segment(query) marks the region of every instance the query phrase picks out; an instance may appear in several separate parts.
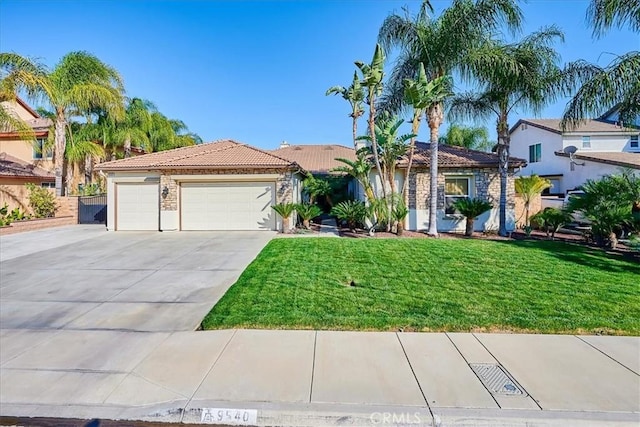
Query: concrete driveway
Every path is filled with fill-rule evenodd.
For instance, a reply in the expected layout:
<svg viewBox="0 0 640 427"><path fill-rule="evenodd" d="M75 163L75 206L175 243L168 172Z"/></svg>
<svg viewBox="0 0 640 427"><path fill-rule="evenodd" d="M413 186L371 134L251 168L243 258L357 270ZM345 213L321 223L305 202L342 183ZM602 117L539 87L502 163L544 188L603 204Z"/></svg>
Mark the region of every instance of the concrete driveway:
<svg viewBox="0 0 640 427"><path fill-rule="evenodd" d="M0 274L0 329L25 329L106 330L156 332L188 331L196 329L205 315L265 245L276 234L271 232L183 232L179 233L133 232L108 233L100 226L73 226L6 236L2 236Z"/></svg>

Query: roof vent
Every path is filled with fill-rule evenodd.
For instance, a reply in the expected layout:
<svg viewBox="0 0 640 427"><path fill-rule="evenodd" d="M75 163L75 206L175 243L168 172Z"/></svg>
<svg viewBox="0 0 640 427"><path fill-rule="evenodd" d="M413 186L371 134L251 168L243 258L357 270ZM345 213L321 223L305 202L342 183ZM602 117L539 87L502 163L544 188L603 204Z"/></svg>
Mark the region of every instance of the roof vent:
<svg viewBox="0 0 640 427"><path fill-rule="evenodd" d="M284 140L280 143L280 147L278 148L286 148L290 146L290 144L285 140Z"/></svg>
<svg viewBox="0 0 640 427"><path fill-rule="evenodd" d="M298 146L294 146L293 149L294 150L298 151L302 150L302 147Z"/></svg>
<svg viewBox="0 0 640 427"><path fill-rule="evenodd" d="M329 145L328 145L324 147L324 150L333 150L333 147Z"/></svg>

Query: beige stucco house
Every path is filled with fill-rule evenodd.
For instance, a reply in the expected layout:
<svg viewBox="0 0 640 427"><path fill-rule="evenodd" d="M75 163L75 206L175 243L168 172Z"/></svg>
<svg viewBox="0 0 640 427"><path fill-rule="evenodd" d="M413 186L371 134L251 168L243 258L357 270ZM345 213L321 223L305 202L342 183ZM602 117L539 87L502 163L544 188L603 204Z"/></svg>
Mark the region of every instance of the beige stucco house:
<svg viewBox="0 0 640 427"><path fill-rule="evenodd" d="M55 182L53 159L53 153L43 148L47 139L51 123L49 119L41 117L19 97L16 102L2 102L0 106L15 117L21 120L32 129L35 140L25 139L23 135L13 129L0 129L0 206L7 204L11 210L16 207L26 210L28 205L27 198L27 192L25 184L29 182L49 188L54 188Z"/></svg>
<svg viewBox="0 0 640 427"><path fill-rule="evenodd" d="M355 159L354 149L337 145L303 145L283 147L269 152L230 140L225 140L104 163L97 167L107 174L108 210L108 230L278 230L281 226L281 222L270 206L277 203L296 202L300 201L301 181L307 172L324 173L341 164L334 159L340 157ZM441 146L439 156L439 185L438 226L441 231L464 231L464 218L446 209L458 197L478 197L490 200L496 207L476 220L477 230L492 230L498 227L498 210L499 188L498 159L496 155L457 147ZM406 225L407 229L420 230L428 228L429 178L429 144L418 143L409 182L407 202L410 212ZM515 228L513 172L508 179L508 229ZM397 180L400 187L406 178L406 158L400 164ZM525 164L523 160L511 158L511 168L517 168Z"/></svg>

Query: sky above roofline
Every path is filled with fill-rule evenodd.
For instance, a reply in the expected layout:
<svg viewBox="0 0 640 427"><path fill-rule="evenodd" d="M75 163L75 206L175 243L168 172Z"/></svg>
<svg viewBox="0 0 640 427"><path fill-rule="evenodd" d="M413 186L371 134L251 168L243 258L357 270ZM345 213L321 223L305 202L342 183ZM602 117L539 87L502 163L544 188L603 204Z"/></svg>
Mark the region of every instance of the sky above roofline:
<svg viewBox="0 0 640 427"><path fill-rule="evenodd" d="M155 2L147 1L3 0L0 4L0 49L40 59L51 67L66 53L76 50L90 51L121 72L130 97L149 99L168 117L182 120L205 140L233 139L268 150L277 148L283 139L293 144L332 143L349 146L351 142L351 124L348 104L337 96L324 96L326 89L334 85L348 85L353 75L355 60L370 61L378 30L385 17L406 5L415 12L419 1L375 0L312 1L169 1ZM526 19L525 34L546 25L557 24L565 31L566 41L557 47L565 63L580 58L606 66L617 55L640 48L640 37L627 30L615 30L595 41L585 23L586 0L553 1L531 0L521 4ZM545 108L540 117L557 118L562 114L566 99ZM518 111L511 114L510 125L521 118L533 117L530 112ZM435 0L436 14L451 2ZM419 135L421 140L428 140L428 129L423 125ZM484 122L494 136L495 121ZM365 123L363 118L360 127L364 134Z"/></svg>

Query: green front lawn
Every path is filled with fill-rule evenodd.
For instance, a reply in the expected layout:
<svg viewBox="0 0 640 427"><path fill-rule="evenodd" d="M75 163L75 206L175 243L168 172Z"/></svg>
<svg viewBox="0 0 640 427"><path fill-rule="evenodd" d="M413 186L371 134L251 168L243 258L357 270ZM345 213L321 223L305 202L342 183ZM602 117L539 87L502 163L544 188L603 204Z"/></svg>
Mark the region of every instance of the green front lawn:
<svg viewBox="0 0 640 427"><path fill-rule="evenodd" d="M364 330L475 331L509 331L555 333L595 333L640 335L640 264L578 245L544 241L498 241L451 239L372 239L299 238L272 240L206 317L203 322L204 329L229 328L270 328Z"/></svg>

